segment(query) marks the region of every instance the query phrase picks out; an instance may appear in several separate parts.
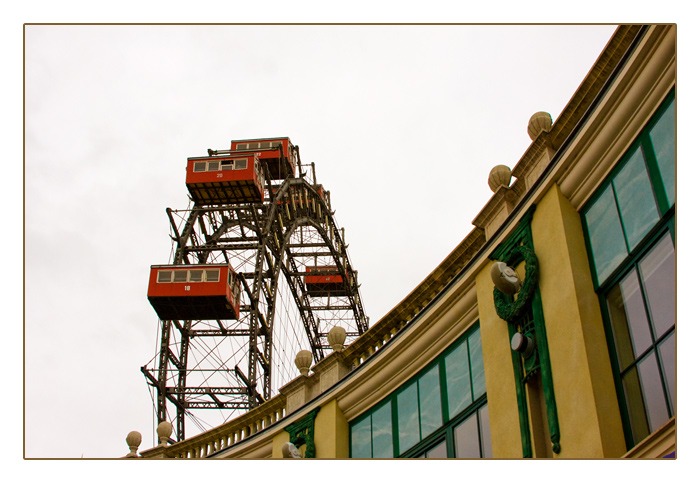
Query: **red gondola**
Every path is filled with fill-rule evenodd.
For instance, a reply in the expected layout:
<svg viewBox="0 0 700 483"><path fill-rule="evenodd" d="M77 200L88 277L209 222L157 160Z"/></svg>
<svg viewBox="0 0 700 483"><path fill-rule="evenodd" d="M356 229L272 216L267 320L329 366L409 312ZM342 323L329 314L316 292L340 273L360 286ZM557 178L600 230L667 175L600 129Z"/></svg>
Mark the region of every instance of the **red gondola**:
<svg viewBox="0 0 700 483"><path fill-rule="evenodd" d="M195 204L255 203L264 201L264 179L259 158L253 153L232 155L188 158L186 181L186 185Z"/></svg>
<svg viewBox="0 0 700 483"><path fill-rule="evenodd" d="M210 265L157 265L151 266L148 294L148 299L161 320L215 320L238 319L240 312L240 282L229 264L212 264Z"/></svg>
<svg viewBox="0 0 700 483"><path fill-rule="evenodd" d="M331 266L316 266L314 267L306 267L305 283L308 296L339 296L346 294L343 282L343 277L338 271L337 267Z"/></svg>
<svg viewBox="0 0 700 483"><path fill-rule="evenodd" d="M259 158L261 163L267 167L271 179L283 179L295 175L294 154L293 155L294 147L289 138L283 137L279 138L254 139L250 140L231 140L231 153L255 153Z"/></svg>

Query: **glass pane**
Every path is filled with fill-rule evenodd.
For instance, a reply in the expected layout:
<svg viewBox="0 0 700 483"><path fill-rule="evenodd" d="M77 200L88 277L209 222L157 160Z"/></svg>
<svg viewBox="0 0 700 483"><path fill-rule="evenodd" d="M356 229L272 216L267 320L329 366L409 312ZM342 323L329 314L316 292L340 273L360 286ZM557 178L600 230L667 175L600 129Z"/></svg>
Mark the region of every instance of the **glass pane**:
<svg viewBox="0 0 700 483"><path fill-rule="evenodd" d="M227 170L232 170L233 168L233 162L232 160L228 160L226 161L222 161L221 164L221 169L222 171Z"/></svg>
<svg viewBox="0 0 700 483"><path fill-rule="evenodd" d="M353 458L371 458L371 419L369 415L351 427L351 450Z"/></svg>
<svg viewBox="0 0 700 483"><path fill-rule="evenodd" d="M597 201L587 211L584 216L588 230L598 283L599 286L627 256L627 250L611 186L608 186Z"/></svg>
<svg viewBox="0 0 700 483"><path fill-rule="evenodd" d="M457 346L445 356L446 381L448 405L448 414L450 419L468 406L472 401L471 388L469 378L470 369L469 364L469 355L466 343L462 343Z"/></svg>
<svg viewBox="0 0 700 483"><path fill-rule="evenodd" d="M190 276L189 280L192 282L201 282L202 280L203 270L190 270Z"/></svg>
<svg viewBox="0 0 700 483"><path fill-rule="evenodd" d="M426 458L447 458L447 452L446 443L443 439L443 441L431 449L426 452Z"/></svg>
<svg viewBox="0 0 700 483"><path fill-rule="evenodd" d="M206 171L206 162L195 162L194 165L193 171L196 172L202 172Z"/></svg>
<svg viewBox="0 0 700 483"><path fill-rule="evenodd" d="M652 250L649 254L644 257L640 263L640 271L653 324L657 337L661 336L669 329L675 325L676 311L676 280L675 251L670 234L666 234Z"/></svg>
<svg viewBox="0 0 700 483"><path fill-rule="evenodd" d="M455 458L480 458L481 454L479 446L479 437L477 419L477 414L475 413L454 429Z"/></svg>
<svg viewBox="0 0 700 483"><path fill-rule="evenodd" d="M620 368L622 372L638 358L644 351L650 347L652 340L643 300L638 281L637 273L634 268L622 281L619 285L615 286L607 296L607 300L614 333Z"/></svg>
<svg viewBox="0 0 700 483"><path fill-rule="evenodd" d="M236 150L246 150L247 148L247 143L240 143L236 145Z"/></svg>
<svg viewBox="0 0 700 483"><path fill-rule="evenodd" d="M649 231L659 219L658 211L640 146L613 180L613 183L622 218L622 220L630 251L634 248Z"/></svg>
<svg viewBox="0 0 700 483"><path fill-rule="evenodd" d="M662 364L664 378L669 396L670 396L674 414L676 411L676 342L675 331L673 331L666 340L661 343L659 347L659 352Z"/></svg>
<svg viewBox="0 0 700 483"><path fill-rule="evenodd" d="M492 458L493 456L491 443L490 426L489 414L488 405L484 405L483 407L479 409L479 414L481 429L481 435L482 457L485 458Z"/></svg>
<svg viewBox="0 0 700 483"><path fill-rule="evenodd" d="M403 453L420 441L420 436L418 414L418 407L417 384L415 382L397 394L397 411L398 427L399 453Z"/></svg>
<svg viewBox="0 0 700 483"><path fill-rule="evenodd" d="M205 271L206 275L206 281L209 282L218 282L219 280L219 270L207 270Z"/></svg>
<svg viewBox="0 0 700 483"><path fill-rule="evenodd" d="M666 194L669 202L669 206L675 204L675 193L676 171L675 167L676 157L675 149L676 145L675 134L676 134L675 113L675 98L665 112L651 130L650 135L659 167Z"/></svg>
<svg viewBox="0 0 700 483"><path fill-rule="evenodd" d="M655 431L669 419L668 410L666 404L666 400L660 375L656 354L653 352L639 364L639 372L641 380L651 432Z"/></svg>
<svg viewBox="0 0 700 483"><path fill-rule="evenodd" d="M219 168L219 162L217 161L211 161L207 163L207 170L210 171L217 171Z"/></svg>
<svg viewBox="0 0 700 483"><path fill-rule="evenodd" d="M234 168L235 170L239 170L246 169L247 167L247 158L243 158L245 159L236 159L235 162Z"/></svg>
<svg viewBox="0 0 700 483"><path fill-rule="evenodd" d="M618 360L618 366L621 371L633 363L635 359L631 338L629 332L623 299L619 284L614 286L606 296L606 300L612 328L615 335L615 344Z"/></svg>
<svg viewBox="0 0 700 483"><path fill-rule="evenodd" d="M175 270L174 273L173 281L176 282L186 282L187 280L187 270Z"/></svg>
<svg viewBox="0 0 700 483"><path fill-rule="evenodd" d="M624 304L627 321L631 335L635 358L640 356L644 351L650 347L652 340L643 299L636 270L634 269L619 283Z"/></svg>
<svg viewBox="0 0 700 483"><path fill-rule="evenodd" d="M160 270L162 271L158 271L158 275L157 282L160 283L167 283L171 282L172 276L172 271L168 270Z"/></svg>
<svg viewBox="0 0 700 483"><path fill-rule="evenodd" d="M649 430L647 422L642 393L637 367L635 366L622 377L622 381L623 385L629 418L635 444L639 442L649 434Z"/></svg>
<svg viewBox="0 0 700 483"><path fill-rule="evenodd" d="M389 400L372 413L372 458L393 458L392 428L391 405Z"/></svg>
<svg viewBox="0 0 700 483"><path fill-rule="evenodd" d="M471 372L474 400L486 392L482 350L480 335L480 329L478 329L468 337L468 343L470 355L471 368Z"/></svg>
<svg viewBox="0 0 700 483"><path fill-rule="evenodd" d="M433 368L418 379L418 386L420 407L421 437L424 438L434 431L442 426L442 416L439 377L439 368L436 363Z"/></svg>

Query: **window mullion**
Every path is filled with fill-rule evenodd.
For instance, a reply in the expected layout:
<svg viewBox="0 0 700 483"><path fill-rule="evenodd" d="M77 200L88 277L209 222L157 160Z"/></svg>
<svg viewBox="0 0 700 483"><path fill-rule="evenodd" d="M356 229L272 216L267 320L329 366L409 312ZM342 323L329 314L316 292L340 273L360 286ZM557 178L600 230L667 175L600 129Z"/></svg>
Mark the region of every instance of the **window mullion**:
<svg viewBox="0 0 700 483"><path fill-rule="evenodd" d="M655 343L653 347L656 360L657 367L659 372L660 379L664 393L664 398L666 406L668 418L670 419L673 416L674 412L671 406L671 399L667 382L661 361L661 356L658 351L658 344Z"/></svg>
<svg viewBox="0 0 700 483"><path fill-rule="evenodd" d="M447 394L447 383L445 363L445 357L441 356L438 361L439 374L440 397L442 416L442 424L445 429L445 435L447 458L454 458L455 456L454 440L452 427L447 425L449 418L449 412Z"/></svg>
<svg viewBox="0 0 700 483"><path fill-rule="evenodd" d="M662 360L662 356L659 352L659 348L670 336L671 332L675 331L675 324L673 328L668 330L655 346L655 350L662 383L664 390L666 402L667 410L670 419L675 413L673 406L672 398L670 389L668 385L667 379Z"/></svg>
<svg viewBox="0 0 700 483"><path fill-rule="evenodd" d="M630 244L628 240L627 232L625 227L625 223L623 219L621 210L616 189L613 181L613 177L609 182L613 196L615 206L617 215L619 220L623 235L628 255L631 251Z"/></svg>
<svg viewBox="0 0 700 483"><path fill-rule="evenodd" d="M648 131L641 136L642 153L646 163L648 172L659 211L659 213L663 215L669 210L670 206L666 193L658 163Z"/></svg>
<svg viewBox="0 0 700 483"><path fill-rule="evenodd" d="M374 430L373 418L374 414L370 414L369 418L369 422L370 448L370 457L374 459L374 439L373 428Z"/></svg>
<svg viewBox="0 0 700 483"><path fill-rule="evenodd" d="M400 456L399 439L398 407L397 398L397 391L391 397L392 424L392 436L393 452L394 458L398 458Z"/></svg>
<svg viewBox="0 0 700 483"><path fill-rule="evenodd" d="M475 400L475 394L473 384L473 377L472 370L473 372L472 356L471 358L472 353L471 348L469 342L469 337L465 340L467 347L467 356L469 364L469 384L470 388L471 400L472 400L470 404L473 404Z"/></svg>
<svg viewBox="0 0 700 483"><path fill-rule="evenodd" d="M419 442L423 441L422 426L421 401L420 392L421 392L420 387L420 378L417 378L415 383L416 385L417 409Z"/></svg>
<svg viewBox="0 0 700 483"><path fill-rule="evenodd" d="M477 426L477 433L479 452L479 457L482 458L484 457L484 453L482 433L482 424L480 414L480 410L479 412L478 408L475 414Z"/></svg>
<svg viewBox="0 0 700 483"><path fill-rule="evenodd" d="M654 325L652 321L652 315L649 306L648 297L645 285L641 275L641 271L639 267L639 259L634 264L633 269L635 270L638 284L641 292L645 315L646 315L647 326L648 326L651 334L652 340L652 347L654 347L658 339L656 335L656 331ZM636 360L639 361L644 357L641 354ZM648 350L643 353L649 352Z"/></svg>
<svg viewBox="0 0 700 483"><path fill-rule="evenodd" d="M442 416L442 424L445 425L449 420L449 412L447 392L447 380L444 356L438 361L439 373L440 399Z"/></svg>

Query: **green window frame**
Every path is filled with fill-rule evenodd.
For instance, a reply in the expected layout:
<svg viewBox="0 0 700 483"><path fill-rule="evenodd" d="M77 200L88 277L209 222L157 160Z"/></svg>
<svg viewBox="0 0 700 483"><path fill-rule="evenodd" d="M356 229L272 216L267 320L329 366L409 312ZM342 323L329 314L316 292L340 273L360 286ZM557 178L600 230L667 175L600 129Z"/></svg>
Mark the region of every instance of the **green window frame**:
<svg viewBox="0 0 700 483"><path fill-rule="evenodd" d="M625 265L625 260L639 252L642 245L658 231L658 226L675 215L675 89L667 97L650 121L582 211L583 224L595 287L599 288L608 280L618 275Z"/></svg>
<svg viewBox="0 0 700 483"><path fill-rule="evenodd" d="M452 458L469 459L492 458L489 415L487 402L485 401L476 404L468 411L446 424L443 428L402 456L404 458Z"/></svg>
<svg viewBox="0 0 700 483"><path fill-rule="evenodd" d="M490 432L479 324L477 322L460 338L417 374L378 404L350 423L350 458L438 457L491 457Z"/></svg>
<svg viewBox="0 0 700 483"><path fill-rule="evenodd" d="M675 90L673 90L581 212L591 270L601 306L627 445L630 449L674 416L676 411L675 325L676 321L675 211Z"/></svg>

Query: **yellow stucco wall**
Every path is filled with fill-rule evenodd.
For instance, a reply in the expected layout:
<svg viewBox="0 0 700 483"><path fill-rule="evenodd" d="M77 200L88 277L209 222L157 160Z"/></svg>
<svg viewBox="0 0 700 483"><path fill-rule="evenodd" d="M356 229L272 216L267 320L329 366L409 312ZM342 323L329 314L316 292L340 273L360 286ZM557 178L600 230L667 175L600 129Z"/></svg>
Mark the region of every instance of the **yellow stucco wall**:
<svg viewBox="0 0 700 483"><path fill-rule="evenodd" d="M626 450L598 298L594 291L579 215L555 184L538 203L531 224L534 244L540 267L539 287L541 292L560 430L561 452L557 455L547 451L550 456L565 458L589 458L620 457ZM523 457L516 393L507 323L496 315L493 299L493 283L489 274L492 263L488 263L476 276L476 281L494 457L519 458Z"/></svg>
<svg viewBox="0 0 700 483"><path fill-rule="evenodd" d="M282 451L282 444L289 442L289 433L283 430L273 435L272 454L272 458L283 458Z"/></svg>
<svg viewBox="0 0 700 483"><path fill-rule="evenodd" d="M345 417L339 407L336 398L323 405L316 418L315 438L317 458L349 458L349 426Z"/></svg>
<svg viewBox="0 0 700 483"><path fill-rule="evenodd" d="M316 449L316 458L349 458L349 426L345 417L339 407L335 398L322 406L315 419L314 438ZM289 442L289 434L283 430L273 436L273 443L272 458L282 458L282 447L283 443ZM306 451L304 444L300 449L302 454Z"/></svg>
<svg viewBox="0 0 700 483"><path fill-rule="evenodd" d="M596 458L621 456L626 450L598 298L594 292L581 223L580 216L555 184L538 203L531 225L534 245L540 268L540 286L552 371L552 375L561 435L561 452L557 457Z"/></svg>
<svg viewBox="0 0 700 483"><path fill-rule="evenodd" d="M514 375L510 351L510 342L507 323L497 316L493 301L493 283L490 276L491 262L476 275L476 284L485 374L485 378L488 401L493 458L522 458L523 454Z"/></svg>

